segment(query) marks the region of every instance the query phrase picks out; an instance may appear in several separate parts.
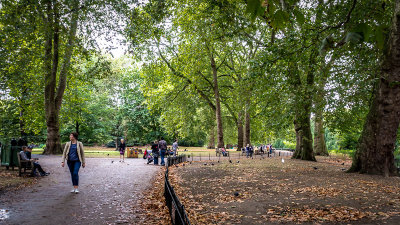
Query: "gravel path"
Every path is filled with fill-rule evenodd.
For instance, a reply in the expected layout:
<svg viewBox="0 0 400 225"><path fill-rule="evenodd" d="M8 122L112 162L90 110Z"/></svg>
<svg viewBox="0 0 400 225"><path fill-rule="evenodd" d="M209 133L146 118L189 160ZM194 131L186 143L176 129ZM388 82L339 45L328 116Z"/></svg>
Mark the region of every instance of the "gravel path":
<svg viewBox="0 0 400 225"><path fill-rule="evenodd" d="M67 164L63 169L61 166L61 156L37 156L41 159L39 161L46 172L51 172L50 176L41 178L40 177L37 185L13 192L8 192L0 196L0 224L102 224L138 224L143 218L137 216L137 209L133 208L150 186L150 180L160 167L152 165L147 165L145 160L141 159L126 159L124 163L117 161L120 159L91 158L87 158L86 163L86 168L81 168L79 173L80 183L80 194L71 194L72 184Z"/></svg>

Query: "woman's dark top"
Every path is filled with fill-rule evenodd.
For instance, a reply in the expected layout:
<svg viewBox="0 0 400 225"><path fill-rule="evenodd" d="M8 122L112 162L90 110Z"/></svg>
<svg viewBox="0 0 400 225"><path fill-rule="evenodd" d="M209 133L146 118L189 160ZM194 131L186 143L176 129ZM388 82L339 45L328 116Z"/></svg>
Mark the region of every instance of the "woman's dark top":
<svg viewBox="0 0 400 225"><path fill-rule="evenodd" d="M156 143L152 144L151 150L152 148L152 153L158 153L159 152L158 148L158 144L154 144Z"/></svg>
<svg viewBox="0 0 400 225"><path fill-rule="evenodd" d="M120 145L119 149L121 150L125 150L126 146L125 141L124 143L120 143Z"/></svg>
<svg viewBox="0 0 400 225"><path fill-rule="evenodd" d="M77 151L77 144L72 144L71 142L70 150L68 156L68 160L71 161L79 161L79 159Z"/></svg>

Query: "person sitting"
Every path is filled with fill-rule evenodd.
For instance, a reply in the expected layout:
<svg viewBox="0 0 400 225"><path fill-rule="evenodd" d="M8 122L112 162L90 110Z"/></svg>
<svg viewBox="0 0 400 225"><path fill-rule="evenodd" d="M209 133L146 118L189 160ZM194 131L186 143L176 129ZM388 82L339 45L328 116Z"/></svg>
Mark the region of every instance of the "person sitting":
<svg viewBox="0 0 400 225"><path fill-rule="evenodd" d="M260 147L260 154L264 154L264 149L262 144Z"/></svg>
<svg viewBox="0 0 400 225"><path fill-rule="evenodd" d="M221 148L221 150L220 148L221 152L224 157L227 156L228 156L228 154L226 150L224 149L226 148Z"/></svg>
<svg viewBox="0 0 400 225"><path fill-rule="evenodd" d="M245 149L246 151L246 158L249 158L250 154L250 146L248 143Z"/></svg>
<svg viewBox="0 0 400 225"><path fill-rule="evenodd" d="M39 159L33 159L27 156L27 155L31 156L31 151L33 150L27 147L28 146L23 146L22 149L23 149L20 153L21 159L24 160L33 162L33 168L31 174L29 175L33 177L36 176L36 169L38 170L41 176L47 176L51 173L47 173L43 170L41 166L37 161ZM30 154L27 154L28 153Z"/></svg>

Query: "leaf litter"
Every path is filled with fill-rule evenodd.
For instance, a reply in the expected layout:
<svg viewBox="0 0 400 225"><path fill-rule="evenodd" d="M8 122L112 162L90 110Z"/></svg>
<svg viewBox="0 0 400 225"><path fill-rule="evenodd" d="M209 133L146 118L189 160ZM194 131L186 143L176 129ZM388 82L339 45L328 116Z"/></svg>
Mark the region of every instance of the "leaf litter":
<svg viewBox="0 0 400 225"><path fill-rule="evenodd" d="M383 221L387 224L396 224L400 217L400 177L383 178L385 177L360 174L345 173L342 167L348 167L352 164L346 160L319 157L317 162L310 162L286 158L284 164L277 158L259 160L242 159L240 163L231 163L223 161L214 165L202 162L185 163L186 166L170 167L169 177L171 183L180 199L185 206L190 220L192 224L258 224L291 223L311 223L346 224ZM146 210L148 215L153 215L155 221L160 224L169 223L169 215L163 199L163 174L159 173L155 184L158 192L150 195L143 206Z"/></svg>

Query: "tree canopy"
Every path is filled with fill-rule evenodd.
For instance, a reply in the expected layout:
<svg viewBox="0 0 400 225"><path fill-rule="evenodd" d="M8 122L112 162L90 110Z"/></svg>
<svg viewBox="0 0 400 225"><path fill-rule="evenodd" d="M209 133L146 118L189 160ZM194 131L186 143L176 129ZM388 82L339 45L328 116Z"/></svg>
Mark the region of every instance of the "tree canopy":
<svg viewBox="0 0 400 225"><path fill-rule="evenodd" d="M118 1L0 1L0 83L2 112L0 119L2 136L39 136L47 141L47 153L56 153L60 148L60 136L64 142L69 132L76 130L87 144L106 144L124 136L130 144L145 144L164 136L169 141L178 138L183 143L213 148L234 144L239 150L245 146L272 143L277 146L295 148L294 159L316 160L315 155L327 155L331 149L351 149L356 151L352 171L389 175L395 174L394 162L399 121L396 116L400 109L398 84L399 80L397 60L397 15L400 5L398 0L359 1L259 0L202 0ZM106 42L117 34L122 35L129 46L128 55L115 60L98 46L99 37L105 37Z"/></svg>

